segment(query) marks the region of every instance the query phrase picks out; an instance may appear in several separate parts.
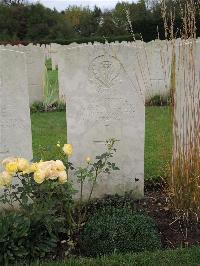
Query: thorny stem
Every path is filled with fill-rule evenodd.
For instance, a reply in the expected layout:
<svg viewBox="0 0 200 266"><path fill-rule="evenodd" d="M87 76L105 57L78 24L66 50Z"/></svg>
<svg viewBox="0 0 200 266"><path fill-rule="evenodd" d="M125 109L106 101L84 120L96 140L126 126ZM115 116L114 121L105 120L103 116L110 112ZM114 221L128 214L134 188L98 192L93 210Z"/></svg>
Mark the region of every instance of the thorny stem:
<svg viewBox="0 0 200 266"><path fill-rule="evenodd" d="M79 211L78 225L78 231L80 229L81 221L82 223L81 214L82 203L83 193L83 186L82 173L81 174L81 190L80 199L79 208L78 213Z"/></svg>
<svg viewBox="0 0 200 266"><path fill-rule="evenodd" d="M113 145L114 145L114 142L112 142L108 147L108 154L105 158L105 160L103 164L103 166L101 169L98 165L95 170L95 174L94 178L90 192L87 202L88 203L91 199L94 189L97 179L99 175L103 170L105 167L109 157L110 157ZM80 229L81 222L84 221L87 213L87 204L84 208L84 213L81 218L81 213L80 209L81 211L82 202L82 198L83 190L82 192L83 186L83 182L82 182L81 183L81 194L79 214L78 230ZM82 178L81 177L81 182L82 180ZM82 177L82 174L81 176Z"/></svg>

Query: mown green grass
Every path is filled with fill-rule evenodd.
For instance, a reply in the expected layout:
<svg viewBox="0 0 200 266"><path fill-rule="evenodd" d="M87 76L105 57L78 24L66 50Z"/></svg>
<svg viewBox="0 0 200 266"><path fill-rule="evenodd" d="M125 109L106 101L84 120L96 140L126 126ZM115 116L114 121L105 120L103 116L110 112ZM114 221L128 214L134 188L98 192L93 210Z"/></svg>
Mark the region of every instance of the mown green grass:
<svg viewBox="0 0 200 266"><path fill-rule="evenodd" d="M66 133L67 132L66 127L66 116L65 112L51 112L47 113L35 113L31 115L32 125L33 150L33 156L35 160L37 160L41 158L41 146L47 149L45 158L43 156L43 159L52 159L56 153L57 148L56 145L58 141L61 141L62 143L66 143L67 136Z"/></svg>
<svg viewBox="0 0 200 266"><path fill-rule="evenodd" d="M150 178L158 178L165 175L167 169L169 165L171 159L172 149L172 130L171 115L171 111L169 107L146 107L145 135L145 177L149 179Z"/></svg>
<svg viewBox="0 0 200 266"><path fill-rule="evenodd" d="M45 79L44 96L44 103L47 107L48 106L59 100L59 89L58 74L58 70L48 70L49 67L47 63L45 73Z"/></svg>
<svg viewBox="0 0 200 266"><path fill-rule="evenodd" d="M80 266L84 265L91 266L105 266L103 265L112 266L122 266L120 265L132 266L134 265L141 266L195 266L200 265L200 248L198 247L193 248L172 250L164 251L160 251L152 253L147 252L136 254L114 255L109 257L105 257L94 259L71 259L64 262L59 262L41 263L37 263L31 266Z"/></svg>
<svg viewBox="0 0 200 266"><path fill-rule="evenodd" d="M168 107L147 107L146 110L145 150L145 178L155 178L164 175L165 171L165 167L169 161L171 157L171 133L170 110ZM39 159L40 155L39 145L45 146L50 148L53 147L47 154L47 160L48 156L52 158L56 152L56 144L58 140L64 143L66 142L66 123L65 112L53 112L49 113L38 113L32 114L33 147L34 157Z"/></svg>
<svg viewBox="0 0 200 266"><path fill-rule="evenodd" d="M51 70L53 71L48 71L48 79L50 86L51 91L53 91L58 96L59 91L58 84L58 71L56 70Z"/></svg>

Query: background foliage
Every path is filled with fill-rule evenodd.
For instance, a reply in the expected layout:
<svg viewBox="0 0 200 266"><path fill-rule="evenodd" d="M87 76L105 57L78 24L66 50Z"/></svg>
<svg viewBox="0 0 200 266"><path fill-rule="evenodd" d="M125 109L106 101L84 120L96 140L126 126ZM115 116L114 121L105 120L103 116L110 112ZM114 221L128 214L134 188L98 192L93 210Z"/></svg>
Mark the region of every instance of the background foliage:
<svg viewBox="0 0 200 266"><path fill-rule="evenodd" d="M102 10L96 6L93 10L87 7L70 6L65 10L59 13L56 9L52 10L38 3L32 4L22 0L2 0L0 3L0 42L7 42L15 44L20 43L38 42L43 43L55 42L63 44L67 44L74 41L79 42L97 41L114 40L131 40L130 27L127 18L127 14L133 27L133 31L136 38L142 37L145 41L149 41L158 37L158 31L160 39L164 39L164 33L163 20L161 16L161 5L159 0L140 0L136 3L128 3L126 2L118 3L113 10ZM175 28L179 28L181 21L181 8L178 0L166 0L167 6L176 6L175 23ZM199 36L200 27L198 27L199 10L196 11L197 23L197 35ZM187 0L181 0L182 4Z"/></svg>

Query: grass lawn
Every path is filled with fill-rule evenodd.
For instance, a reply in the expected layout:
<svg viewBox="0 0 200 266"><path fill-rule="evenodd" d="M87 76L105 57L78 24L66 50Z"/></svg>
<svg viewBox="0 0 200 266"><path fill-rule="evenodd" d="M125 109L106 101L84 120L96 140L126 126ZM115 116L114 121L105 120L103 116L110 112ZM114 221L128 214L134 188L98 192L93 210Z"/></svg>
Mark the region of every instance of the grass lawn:
<svg viewBox="0 0 200 266"><path fill-rule="evenodd" d="M116 255L109 257L105 257L94 259L79 259L69 260L65 262L37 263L31 266L80 266L84 265L89 266L97 266L95 265L101 266L105 265L112 266L118 266L122 265L131 266L133 265L142 266L195 266L200 265L200 248L198 247L188 249L181 249L164 251L160 251L152 253L147 252L143 253L134 254Z"/></svg>
<svg viewBox="0 0 200 266"><path fill-rule="evenodd" d="M60 141L64 143L66 143L66 116L65 112L51 112L47 113L35 113L31 115L32 122L32 126L33 148L33 155L35 160L37 160L41 158L41 146L45 148L46 148L45 156L46 157L42 159L53 159L53 158L56 153L57 148L56 145L58 141Z"/></svg>
<svg viewBox="0 0 200 266"><path fill-rule="evenodd" d="M58 99L59 94L58 96L59 92L58 77L58 71L56 70L52 70L54 71L48 71L48 80L50 88L50 91L54 93L54 94Z"/></svg>
<svg viewBox="0 0 200 266"><path fill-rule="evenodd" d="M163 176L164 172L165 173L171 159L172 149L172 138L171 131L172 133L171 116L170 107L146 107L146 118L145 141L145 178L152 178Z"/></svg>
<svg viewBox="0 0 200 266"><path fill-rule="evenodd" d="M49 70L45 72L45 81L44 98L44 103L48 105L49 105L59 100L59 93L58 76L58 72L57 70L49 71Z"/></svg>
<svg viewBox="0 0 200 266"><path fill-rule="evenodd" d="M171 130L170 115L170 111L168 107L146 107L146 124L145 157L145 178L153 178L163 176L167 163L170 159L171 153ZM64 143L66 142L66 125L65 112L52 112L50 113L36 113L32 114L33 147L34 158L40 158L40 154L41 148L38 147L41 145L47 147L47 150L45 159L52 159L56 152L56 144L58 140Z"/></svg>

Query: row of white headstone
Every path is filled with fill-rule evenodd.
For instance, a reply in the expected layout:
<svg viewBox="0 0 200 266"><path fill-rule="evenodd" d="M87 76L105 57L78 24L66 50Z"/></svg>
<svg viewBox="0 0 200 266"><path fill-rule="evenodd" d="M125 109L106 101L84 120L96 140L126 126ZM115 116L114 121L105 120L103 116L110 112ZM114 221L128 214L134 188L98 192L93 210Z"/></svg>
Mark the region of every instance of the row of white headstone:
<svg viewBox="0 0 200 266"><path fill-rule="evenodd" d="M45 51L48 49L44 46L40 47L41 46L36 46L31 44L27 46L19 45L11 46L13 45L0 46L0 49L22 52L25 54L26 65L27 71L28 85L29 103L30 107L34 102L40 101L43 101L44 96L44 92L45 70L45 60L46 56ZM15 62L9 61L8 60L7 65L13 64ZM16 67L21 67L18 65L16 65Z"/></svg>
<svg viewBox="0 0 200 266"><path fill-rule="evenodd" d="M116 160L121 170L110 176L101 176L102 180L98 184L95 191L95 196L112 193L122 193L128 190L134 190L138 197L143 196L144 156L144 105L142 93L143 83L142 76L138 77L133 75L133 80L130 79L132 69L124 69L129 66L127 60L131 55L133 60L135 60L136 53L132 53L132 48L124 47L118 51L118 55L114 55L112 49L106 46L94 47L93 53L90 46L69 49L68 55L64 56L66 74L68 81L66 85L66 90L68 90L67 107L68 142L72 143L74 147L74 155L71 160L77 165L84 163L86 155L94 158L95 154L99 154L104 148L105 140L111 138L115 138L119 141L117 145L118 153ZM1 95L0 110L0 160L9 156L22 156L32 160L32 149L31 128L28 91L29 85L28 80L27 57L27 53L5 49L0 50ZM139 84L137 84L137 78L139 78ZM86 186L86 192L90 187Z"/></svg>
<svg viewBox="0 0 200 266"><path fill-rule="evenodd" d="M52 69L56 69L58 66L59 82L59 87L60 99L63 99L64 95L65 74L64 73L65 69L63 65L63 54L67 54L72 48L88 47L89 50L94 51L97 49L105 49L102 47L109 47L110 50L117 51L122 49L126 50L126 47L136 53L143 53L144 57L142 62L138 62L138 58L135 58L135 61L131 61L131 59L127 58L127 64L134 69L138 67L138 63L139 63L141 68L141 72L144 72L142 68L144 64L146 73L143 73L145 78L147 79L144 94L146 101L150 100L153 96L157 95L162 96L169 96L169 86L167 86L170 81L169 78L169 72L170 70L167 66L170 64L166 61L170 59L171 47L168 42L164 41L157 40L148 43L140 42L142 41L130 42L121 42L123 43L116 42L109 44L104 45L97 42L93 43L78 45L80 44L74 43L67 45L51 44L49 49L52 61Z"/></svg>
<svg viewBox="0 0 200 266"><path fill-rule="evenodd" d="M60 48L59 65L61 82L67 108L67 130L68 142L74 146L74 154L71 159L75 165L83 165L86 156L93 157L104 150L105 140L111 138L117 139L117 149L116 162L120 169L110 176L106 174L102 176L95 189L95 196L99 197L105 194L112 194L117 193L122 194L126 191L132 191L137 198L142 197L144 188L144 147L145 125L145 92L152 82L149 76L149 69L157 69L157 64L148 66L143 42L136 45L130 43L126 45L122 44L108 45L97 44L93 45L78 45ZM29 61L27 52L12 51L8 49L0 49L0 56L0 160L9 156L22 156L32 160L32 144L29 102L29 75L27 66ZM163 67L165 74L165 86L169 89L171 76L172 48L168 43L163 44ZM85 193L88 193L89 185L85 187ZM177 82L177 86L182 83Z"/></svg>
<svg viewBox="0 0 200 266"><path fill-rule="evenodd" d="M67 53L71 48L86 46L90 49L95 50L100 48L103 49L104 45L98 43L85 45L79 45L75 43L67 46L63 46L58 44L44 45L36 45L30 44L27 46L19 45L11 46L13 45L0 46L0 49L5 49L23 52L26 54L28 78L29 101L30 107L35 102L43 102L44 98L45 68L45 60L51 58L52 62L52 67L53 71L58 66L59 76L59 95L60 100L65 100L64 85L66 81L65 69L63 66L63 53ZM147 65L146 72L144 75L147 80L145 88L145 100L149 100L153 95L163 95L165 96L169 94L169 87L165 85L170 81L167 80L169 76L168 69L165 68L166 58L168 59L169 49L165 42L157 41L151 42L147 44L137 41L139 42L132 43L122 42L121 44L117 42L105 46L115 51L123 48L130 47L137 52L139 46L145 55L144 62L139 62L139 63ZM127 57L128 63L133 69L138 66L138 60L131 62Z"/></svg>
<svg viewBox="0 0 200 266"><path fill-rule="evenodd" d="M0 46L0 49L4 49L20 51L26 53L28 77L29 101L30 105L37 101L41 102L44 100L45 66L45 59L51 58L52 62L52 69L56 69L58 66L59 76L59 91L60 99L64 101L64 85L66 82L65 68L63 66L63 53L68 53L71 48L86 46L95 50L101 47L103 50L104 45L97 43L85 45L79 45L75 43L67 46L63 46L58 44L44 45L37 45L29 44L28 46L18 45L13 46L9 45L4 46ZM153 95L169 95L169 85L170 81L169 74L170 68L168 67L171 53L171 45L165 41L156 40L149 43L145 43L138 41L130 43L124 42L120 43L116 42L109 45L115 51L124 47L131 47L137 51L139 47L145 55L143 62L139 62L142 72L142 65L147 65L146 72L144 75L146 79L145 93L145 100L149 100ZM132 63L129 59L128 64L134 68L138 66L138 59Z"/></svg>

